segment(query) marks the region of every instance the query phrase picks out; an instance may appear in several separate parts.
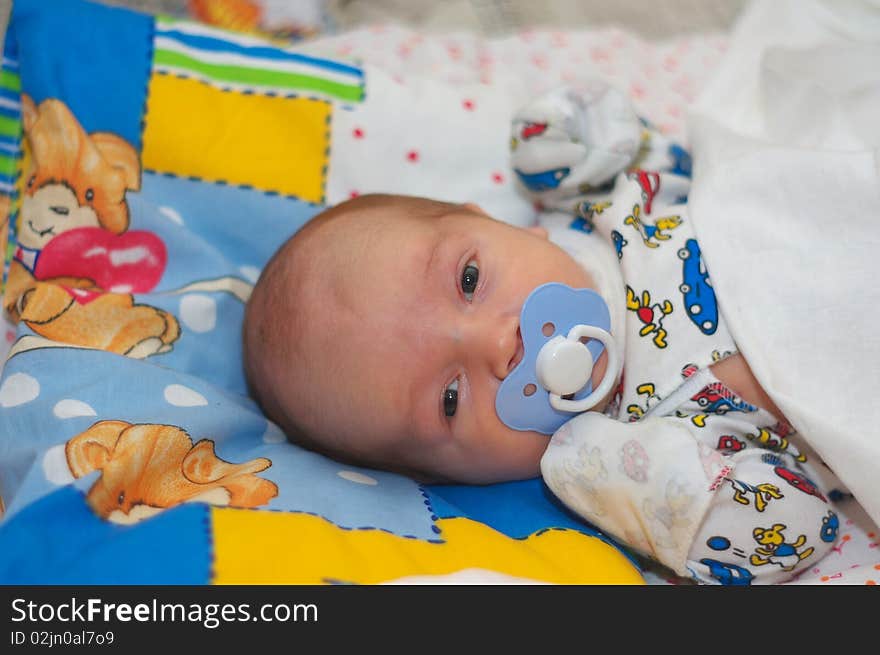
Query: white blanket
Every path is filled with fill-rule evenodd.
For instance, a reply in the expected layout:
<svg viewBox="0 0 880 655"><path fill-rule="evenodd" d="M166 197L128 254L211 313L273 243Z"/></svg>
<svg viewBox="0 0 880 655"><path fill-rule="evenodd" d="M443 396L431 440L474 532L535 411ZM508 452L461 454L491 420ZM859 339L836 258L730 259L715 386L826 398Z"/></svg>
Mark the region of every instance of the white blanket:
<svg viewBox="0 0 880 655"><path fill-rule="evenodd" d="M783 412L850 489L875 522L880 524L880 402L874 395L880 385L880 145L880 2L845 0L756 0L740 19L721 69L699 98L689 118L695 177L690 197L691 216L729 327L758 379Z"/></svg>

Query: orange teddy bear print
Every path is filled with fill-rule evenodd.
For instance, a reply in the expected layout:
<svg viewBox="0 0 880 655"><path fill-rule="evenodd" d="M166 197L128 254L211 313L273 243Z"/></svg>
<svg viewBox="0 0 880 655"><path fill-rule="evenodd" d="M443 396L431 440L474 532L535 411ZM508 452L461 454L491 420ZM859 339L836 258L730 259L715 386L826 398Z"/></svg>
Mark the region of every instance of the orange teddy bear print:
<svg viewBox="0 0 880 655"><path fill-rule="evenodd" d="M134 147L113 133L98 132L87 134L66 105L57 99L47 99L36 106L30 97L22 95L25 158L25 184L17 232L17 247L9 272L4 304L13 321L21 320L37 334L52 341L105 350L138 358L169 351L181 332L175 316L152 306L136 304L131 293L150 290L160 279L167 259L164 244L152 232L129 232L129 210L124 194L140 189L140 164Z"/></svg>
<svg viewBox="0 0 880 655"><path fill-rule="evenodd" d="M226 462L215 455L213 441L204 439L195 444L184 430L176 426L153 424L136 424L115 420L104 420L96 423L67 442L65 449L67 464L74 477L79 478L100 469L101 475L87 492L86 502L98 516L115 523L132 524L154 515L167 508L186 502L204 502L212 505L251 508L266 504L278 494L278 488L274 483L254 475L271 467L271 460L258 458L239 464Z"/></svg>

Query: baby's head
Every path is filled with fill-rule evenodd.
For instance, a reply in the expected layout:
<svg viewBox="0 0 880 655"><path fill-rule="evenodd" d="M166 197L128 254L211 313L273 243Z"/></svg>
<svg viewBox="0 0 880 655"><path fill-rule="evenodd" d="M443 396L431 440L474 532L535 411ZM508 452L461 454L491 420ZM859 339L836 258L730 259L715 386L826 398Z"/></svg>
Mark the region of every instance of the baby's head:
<svg viewBox="0 0 880 655"><path fill-rule="evenodd" d="M245 369L253 393L268 417L280 425L293 441L343 461L398 471L425 480L483 483L535 477L549 438L543 434L513 430L501 422L494 410L499 385L523 356L518 320L525 299L536 286L548 282L594 288L589 274L539 228L522 229L493 219L473 204L459 205L406 196L368 195L344 202L316 216L280 248L263 271L247 305L244 328ZM594 386L604 373L604 356L593 369Z"/></svg>

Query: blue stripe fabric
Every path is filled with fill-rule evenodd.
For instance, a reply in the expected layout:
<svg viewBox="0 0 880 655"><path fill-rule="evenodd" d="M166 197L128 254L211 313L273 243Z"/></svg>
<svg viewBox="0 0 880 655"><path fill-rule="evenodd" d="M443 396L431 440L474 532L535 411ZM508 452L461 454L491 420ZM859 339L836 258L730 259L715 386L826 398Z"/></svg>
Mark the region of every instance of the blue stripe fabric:
<svg viewBox="0 0 880 655"><path fill-rule="evenodd" d="M16 183L18 175L18 160L21 154L20 141L19 136L0 136L0 157L2 161L0 176L0 193L15 199L17 195ZM20 93L7 87L0 87L0 117L17 122L21 121L21 100ZM14 34L10 34L4 44L4 55L2 59L2 72L18 77L19 73L17 56L9 54L17 52L17 42ZM9 208L11 215L6 218L9 232L7 236L11 242L14 238L11 234L14 224L15 206ZM5 258L6 253L0 253Z"/></svg>
<svg viewBox="0 0 880 655"><path fill-rule="evenodd" d="M175 30L165 30L157 29L157 36L167 37L189 47L213 53L228 53L263 59L269 61L287 61L305 64L330 71L356 76L359 80L363 78L363 72L358 68L340 63L267 47L255 46L245 46L233 42L205 36L189 34ZM254 66L259 66L257 61Z"/></svg>
<svg viewBox="0 0 880 655"><path fill-rule="evenodd" d="M20 96L18 92L0 86L0 98L6 99L11 101L20 102ZM9 69L4 66L3 69L12 71L13 73L13 69Z"/></svg>

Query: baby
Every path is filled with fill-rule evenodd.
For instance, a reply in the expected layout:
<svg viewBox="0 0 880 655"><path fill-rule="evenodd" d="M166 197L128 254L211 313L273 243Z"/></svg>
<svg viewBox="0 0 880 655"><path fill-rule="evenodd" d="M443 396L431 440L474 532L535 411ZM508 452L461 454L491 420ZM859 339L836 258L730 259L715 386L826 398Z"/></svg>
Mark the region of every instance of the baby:
<svg viewBox="0 0 880 655"><path fill-rule="evenodd" d="M702 582L729 584L776 583L797 574L831 550L837 535L837 519L802 446L792 444L793 429L757 381L723 323L687 215L688 166L682 151L639 123L622 96L600 84L591 88L554 92L523 109L514 120L514 169L545 207L568 210L545 213L542 227L521 228L493 219L479 207L406 196L365 195L323 211L282 246L265 267L248 304L244 324L245 369L255 399L293 441L339 460L400 472L421 481L481 484L543 476L549 487L568 507L626 544L682 574ZM530 292L549 281L598 292L609 308L613 340L622 356L622 371L609 371L616 383L590 411L573 416L552 435L509 428L495 412L498 388L524 358L519 315ZM607 349L596 360L590 377L594 390L605 376L610 360Z"/></svg>

